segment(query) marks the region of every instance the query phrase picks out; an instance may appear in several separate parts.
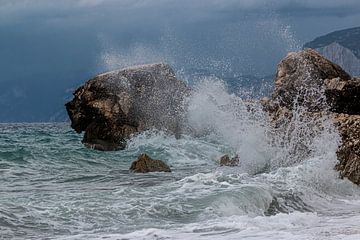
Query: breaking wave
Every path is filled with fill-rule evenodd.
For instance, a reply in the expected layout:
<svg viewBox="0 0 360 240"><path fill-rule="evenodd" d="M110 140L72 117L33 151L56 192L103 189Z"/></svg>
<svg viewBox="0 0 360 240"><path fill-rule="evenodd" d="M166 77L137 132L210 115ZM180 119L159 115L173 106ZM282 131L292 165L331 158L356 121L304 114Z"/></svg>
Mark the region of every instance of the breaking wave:
<svg viewBox="0 0 360 240"><path fill-rule="evenodd" d="M292 123L295 127L285 131L288 137L273 130L266 115L256 102L245 101L233 94L228 94L225 83L215 78L206 78L194 87L194 94L189 98L187 117L190 131L178 139L163 132L149 131L136 136L128 142L128 147L125 151L103 153L86 149L80 144L80 138L65 125L1 125L0 164L1 169L0 230L4 238L108 239L217 239L221 238L232 239L251 237L256 239L359 239L360 233L357 223L360 219L359 188L346 180L340 179L334 168L339 137L328 118L321 119L322 130L315 134L301 116L302 108L295 108ZM173 173L156 173L141 175L128 173L128 168L133 160L142 152L167 162L173 168ZM240 165L236 167L219 167L218 161L223 154L240 155ZM301 142L311 149L311 154L302 154L295 146Z"/></svg>

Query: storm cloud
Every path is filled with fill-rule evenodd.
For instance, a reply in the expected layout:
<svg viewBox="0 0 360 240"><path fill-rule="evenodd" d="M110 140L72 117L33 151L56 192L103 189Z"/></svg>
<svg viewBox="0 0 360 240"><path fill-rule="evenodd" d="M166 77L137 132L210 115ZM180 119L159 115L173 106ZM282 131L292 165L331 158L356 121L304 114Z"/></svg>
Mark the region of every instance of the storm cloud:
<svg viewBox="0 0 360 240"><path fill-rule="evenodd" d="M0 121L45 121L62 111L65 100L70 97L71 90L98 72L124 67L129 65L161 61L170 63L179 74L185 73L197 69L225 75L244 75L248 74L260 76L273 74L276 64L287 52L300 49L304 43L318 36L335 30L357 26L360 21L360 1L355 0L218 0L80 0L0 0L0 65L2 69L2 75L0 79L0 106L3 110L0 114Z"/></svg>
<svg viewBox="0 0 360 240"><path fill-rule="evenodd" d="M57 1L39 0L2 0L0 3L0 24L9 23L31 17L55 18L64 17L70 17L75 14L81 17L85 15L100 18L105 16L110 13L115 14L119 17L123 15L130 18L132 14L137 13L137 17L146 17L146 15L168 16L174 18L181 16L192 16L189 18L183 18L184 21L193 21L210 18L218 13L245 12L268 12L269 10L284 14L291 12L301 14L340 14L344 16L356 14L360 9L360 1L356 0L319 0L315 1L311 0L199 0L195 1L191 0L184 0L180 1L174 0L157 0L153 1L145 0L61 0Z"/></svg>

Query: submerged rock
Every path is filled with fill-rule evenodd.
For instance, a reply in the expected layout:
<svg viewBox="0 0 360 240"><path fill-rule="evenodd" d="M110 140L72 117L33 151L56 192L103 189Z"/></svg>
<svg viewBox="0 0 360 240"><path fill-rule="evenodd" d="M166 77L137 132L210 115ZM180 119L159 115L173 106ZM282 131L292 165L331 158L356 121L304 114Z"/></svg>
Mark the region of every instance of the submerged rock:
<svg viewBox="0 0 360 240"><path fill-rule="evenodd" d="M324 58L314 50L308 49L296 53L291 53L281 61L278 67L275 82L275 89L271 98L265 98L261 100L264 110L268 112L272 121L272 125L277 132L287 131L283 138L284 142L288 141L286 134L287 134L299 126L291 122L295 117L301 122L307 130L307 132L299 132L296 146L294 146L294 151L302 158L311 152L309 148L312 143L303 144L309 139L300 139L303 138L309 138L322 130L321 122L324 117L332 119L339 132L342 141L337 151L337 156L340 163L335 167L340 173L340 177L346 177L356 184L360 184L360 78L353 78L337 65Z"/></svg>
<svg viewBox="0 0 360 240"><path fill-rule="evenodd" d="M237 166L239 165L240 159L238 155L237 155L230 159L229 155L225 155L220 158L220 166L228 166L232 167Z"/></svg>
<svg viewBox="0 0 360 240"><path fill-rule="evenodd" d="M183 81L178 80L169 65L160 63L158 64L142 65L101 74L88 81L82 86L75 91L73 100L66 104L66 108L71 121L71 127L78 133L85 132L83 139L83 143L89 147L100 150L115 150L122 149L126 146L126 141L132 134L153 128L170 132L178 136L181 132L183 116L183 98L189 93L189 89Z"/></svg>
<svg viewBox="0 0 360 240"><path fill-rule="evenodd" d="M160 160L155 160L151 159L148 155L144 154L141 154L136 161L134 161L131 165L130 170L137 173L159 172L171 172L171 170L169 166L162 161Z"/></svg>

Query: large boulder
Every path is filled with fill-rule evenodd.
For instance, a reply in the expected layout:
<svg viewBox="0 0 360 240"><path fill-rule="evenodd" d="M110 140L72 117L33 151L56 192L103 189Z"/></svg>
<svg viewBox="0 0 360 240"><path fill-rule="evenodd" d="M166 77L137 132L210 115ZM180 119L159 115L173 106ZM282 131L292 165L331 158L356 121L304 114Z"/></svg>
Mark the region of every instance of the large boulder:
<svg viewBox="0 0 360 240"><path fill-rule="evenodd" d="M322 130L322 122L324 118L332 119L339 132L342 141L337 151L337 155L339 162L336 168L340 173L340 177L346 177L353 182L360 185L360 78L353 78L338 66L326 59L314 50L307 49L296 53L290 53L282 60L278 66L275 82L275 89L271 98L265 98L261 100L264 110L268 112L273 126L276 133L280 133L285 145L289 137L296 136L297 142L293 147L296 156L302 157L310 153L312 141L307 140ZM302 129L298 133L299 129L298 124L303 124Z"/></svg>
<svg viewBox="0 0 360 240"><path fill-rule="evenodd" d="M272 97L273 102L275 102L281 107L286 107L291 110L296 105L304 106L310 111L316 111L323 110L325 102L323 100L323 88L325 80L328 79L338 78L344 81L350 80L351 78L349 74L348 74L337 65L324 58L317 52L311 49L307 49L303 51L289 53L278 65L275 82L275 88Z"/></svg>
<svg viewBox="0 0 360 240"><path fill-rule="evenodd" d="M171 172L171 170L169 166L167 164L160 160L155 160L151 158L147 155L145 154L141 154L136 161L135 161L131 164L130 171L137 173L159 172Z"/></svg>
<svg viewBox="0 0 360 240"><path fill-rule="evenodd" d="M73 100L66 104L66 108L71 121L71 127L78 133L85 132L83 139L83 143L89 147L100 150L114 150L123 149L126 144L126 140L133 134L152 128L166 131L179 135L182 127L183 113L183 103L184 97L189 93L189 89L183 81L178 80L169 65L160 63L158 64L142 65L101 74L88 81L82 86L75 91Z"/></svg>

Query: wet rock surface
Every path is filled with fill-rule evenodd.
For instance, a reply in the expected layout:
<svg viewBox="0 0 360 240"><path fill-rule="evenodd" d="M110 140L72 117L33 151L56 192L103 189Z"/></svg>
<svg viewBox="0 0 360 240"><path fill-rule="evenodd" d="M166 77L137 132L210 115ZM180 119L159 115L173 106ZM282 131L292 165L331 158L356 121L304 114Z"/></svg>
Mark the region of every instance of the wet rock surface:
<svg viewBox="0 0 360 240"><path fill-rule="evenodd" d="M189 93L189 89L183 81L178 80L169 65L160 63L158 64L142 65L101 74L88 81L82 86L75 91L73 100L66 104L66 109L71 121L71 127L78 133L84 132L83 143L87 146L99 150L116 150L123 149L126 145L126 140L133 134L149 129L165 130L178 136L181 132L183 116L183 101L185 96Z"/></svg>
<svg viewBox="0 0 360 240"><path fill-rule="evenodd" d="M271 98L265 98L261 100L264 110L268 112L274 128L280 131L284 129L291 131L291 127L295 128L297 126L290 126L292 118L297 117L302 121L309 123L306 127L310 129L315 133L321 130L321 120L324 116L332 119L339 132L341 139L341 143L337 151L337 155L339 162L336 167L339 172L341 177L345 177L357 184L360 184L360 87L360 79L356 77L352 78L343 70L337 65L324 58L313 49L308 49L295 53L290 53L282 60L278 66L275 82L275 89ZM294 116L294 108L301 109L301 116ZM299 141L299 149L303 148L302 152L308 153L307 146L301 146L301 141Z"/></svg>
<svg viewBox="0 0 360 240"><path fill-rule="evenodd" d="M345 177L357 184L360 185L360 115L334 114L334 122L337 126L342 139L342 142L338 149L337 154L339 162L336 167L342 177Z"/></svg>
<svg viewBox="0 0 360 240"><path fill-rule="evenodd" d="M159 172L171 172L171 170L169 166L167 164L160 160L156 160L152 159L147 155L145 154L141 154L136 161L135 161L131 164L130 171L137 173Z"/></svg>
<svg viewBox="0 0 360 240"><path fill-rule="evenodd" d="M324 83L325 85L325 95L326 97L332 112L340 113L344 113L353 115L356 114L360 114L360 78L355 77L350 80L344 80L340 78L327 79Z"/></svg>
<svg viewBox="0 0 360 240"><path fill-rule="evenodd" d="M337 65L324 58L314 50L310 49L305 50L297 53L294 52L290 53L278 64L274 92L271 99L274 104L291 109L296 105L300 105L306 107L308 111L324 111L325 103L323 96L324 81L328 79L338 78L342 81L347 81L351 79L350 75L348 74ZM330 105L337 105L334 103L330 103Z"/></svg>

